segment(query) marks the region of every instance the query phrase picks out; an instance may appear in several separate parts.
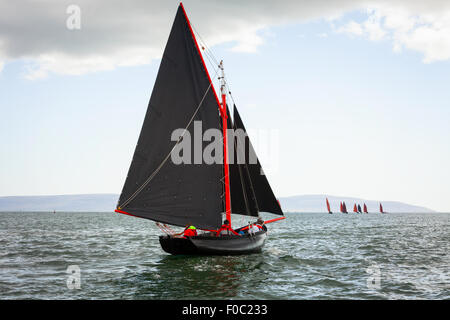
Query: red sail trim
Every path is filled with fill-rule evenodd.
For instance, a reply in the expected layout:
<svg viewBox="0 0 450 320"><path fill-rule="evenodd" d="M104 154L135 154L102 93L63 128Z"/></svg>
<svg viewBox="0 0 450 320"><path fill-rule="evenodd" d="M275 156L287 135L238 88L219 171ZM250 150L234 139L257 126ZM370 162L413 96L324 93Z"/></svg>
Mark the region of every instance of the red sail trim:
<svg viewBox="0 0 450 320"><path fill-rule="evenodd" d="M121 210L117 209L116 208L115 212L131 216L135 217L142 218L142 217L137 216Z"/></svg>
<svg viewBox="0 0 450 320"><path fill-rule="evenodd" d="M287 218L283 216L283 217L276 218L269 220L264 221L264 224L266 224L274 222L285 219Z"/></svg>

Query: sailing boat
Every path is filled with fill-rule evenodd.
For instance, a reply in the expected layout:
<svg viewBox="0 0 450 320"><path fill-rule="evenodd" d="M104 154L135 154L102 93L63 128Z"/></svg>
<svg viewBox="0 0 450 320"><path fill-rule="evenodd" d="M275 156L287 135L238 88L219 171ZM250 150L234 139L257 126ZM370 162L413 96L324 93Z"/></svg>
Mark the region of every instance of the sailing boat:
<svg viewBox="0 0 450 320"><path fill-rule="evenodd" d="M284 219L282 209L271 188L247 136L244 150L240 154L240 162L229 163L229 157L234 160L238 157L237 151L232 158L227 151L237 144L237 137L228 140L227 130L232 129L246 131L235 105L232 119L226 101L227 91L222 61L218 67L221 71L221 103L217 95L184 7L180 2L165 49L133 158L115 212L155 221L166 235L160 236L159 241L163 250L171 254L244 254L260 252L266 240L267 230L265 226L256 233L249 233L249 226L235 230L243 235L217 235L224 213L231 229L231 213L255 217L259 217L259 212L267 212L283 216L265 222L265 224ZM219 160L209 164L202 158L210 145L201 132L209 129L219 131L219 149L214 149L211 154L219 155ZM202 231L196 236L178 236L168 225L185 227L191 225ZM174 153L184 160L180 163L173 160ZM195 138L200 124L200 142ZM173 139L175 131L181 128L180 134ZM196 148L200 149L201 156L197 158ZM252 154L256 156L256 161L249 161ZM195 139L192 147L190 142L192 135ZM191 162L191 148L195 163Z"/></svg>
<svg viewBox="0 0 450 320"><path fill-rule="evenodd" d="M361 206L360 207L359 203L357 207L358 213L362 213Z"/></svg>
<svg viewBox="0 0 450 320"><path fill-rule="evenodd" d="M344 211L343 210L343 206L341 201L340 204L340 212L343 213Z"/></svg>
<svg viewBox="0 0 450 320"><path fill-rule="evenodd" d="M346 206L345 202L345 200L343 203L343 213L349 214L348 213Z"/></svg>
<svg viewBox="0 0 450 320"><path fill-rule="evenodd" d="M354 205L353 211L354 213L358 213L358 211L356 203Z"/></svg>
<svg viewBox="0 0 450 320"><path fill-rule="evenodd" d="M332 211L331 211L329 202L327 198L326 199L326 203L329 215L330 214L332 214Z"/></svg>
<svg viewBox="0 0 450 320"><path fill-rule="evenodd" d="M367 214L368 212L366 204L364 202L363 207L363 212Z"/></svg>
<svg viewBox="0 0 450 320"><path fill-rule="evenodd" d="M383 211L383 208L381 202L379 206L380 213L383 213L381 214L387 213Z"/></svg>

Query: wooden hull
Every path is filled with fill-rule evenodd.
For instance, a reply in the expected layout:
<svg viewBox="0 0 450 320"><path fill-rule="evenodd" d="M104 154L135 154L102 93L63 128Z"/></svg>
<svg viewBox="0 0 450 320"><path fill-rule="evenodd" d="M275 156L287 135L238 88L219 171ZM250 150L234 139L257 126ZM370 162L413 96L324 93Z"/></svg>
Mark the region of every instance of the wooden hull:
<svg viewBox="0 0 450 320"><path fill-rule="evenodd" d="M248 234L241 236L237 236L233 235L229 236L221 236L219 237L203 235L185 238L178 238L166 236L160 236L159 239L162 249L166 252L175 255L236 255L256 253L261 252L262 248L264 245L266 237L266 231L263 230L252 235Z"/></svg>

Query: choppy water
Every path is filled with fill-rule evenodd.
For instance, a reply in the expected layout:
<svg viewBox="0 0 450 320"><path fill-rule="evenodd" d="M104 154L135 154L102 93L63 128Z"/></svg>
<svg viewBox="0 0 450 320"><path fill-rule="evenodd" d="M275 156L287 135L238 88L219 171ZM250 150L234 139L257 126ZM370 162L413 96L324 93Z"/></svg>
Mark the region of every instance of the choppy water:
<svg viewBox="0 0 450 320"><path fill-rule="evenodd" d="M160 249L158 239L160 232L153 222L114 213L0 213L0 299L256 299L450 299L450 293L450 214L368 214L303 214L288 213L286 221L269 224L269 236L262 253L246 256L233 256L185 257L168 255ZM69 265L77 265L80 269L80 289L68 289L66 272Z"/></svg>

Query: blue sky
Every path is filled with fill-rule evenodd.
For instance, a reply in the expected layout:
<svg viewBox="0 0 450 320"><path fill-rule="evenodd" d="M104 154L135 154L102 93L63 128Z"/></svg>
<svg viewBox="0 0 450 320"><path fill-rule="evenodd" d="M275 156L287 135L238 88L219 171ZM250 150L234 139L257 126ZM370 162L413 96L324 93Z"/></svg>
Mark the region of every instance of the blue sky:
<svg viewBox="0 0 450 320"><path fill-rule="evenodd" d="M450 125L450 61L444 56L437 56L427 49L421 51L403 37L402 50L393 50L398 33L373 40L369 33L343 31L351 20L362 26L374 13L358 8L342 12L338 19L316 16L310 19L301 18L260 26L248 38L231 37L229 41L214 41L214 32L191 19L198 32L207 39L216 58L224 60L229 85L242 117L248 129L277 132L278 140L271 144L256 144L262 164L271 169L266 172L277 196L318 193L375 199L401 201L441 211L450 211ZM159 64L158 58L129 66L114 65L108 70L88 70L79 75L64 73L64 67L50 69L44 77L29 78L30 61L38 65L43 62L31 54L14 57L2 54L0 45L0 56L7 56L0 74L0 111L3 119L0 129L0 196L91 193L120 193L140 130ZM166 38L171 21L161 23L161 38ZM236 50L236 44L244 44L246 40L251 44L250 49ZM165 47L166 39L153 45L161 50ZM381 22L387 25L390 16L386 14ZM169 8L175 15L176 5ZM270 152L263 152L266 147L272 148ZM382 8L378 12L391 12Z"/></svg>

